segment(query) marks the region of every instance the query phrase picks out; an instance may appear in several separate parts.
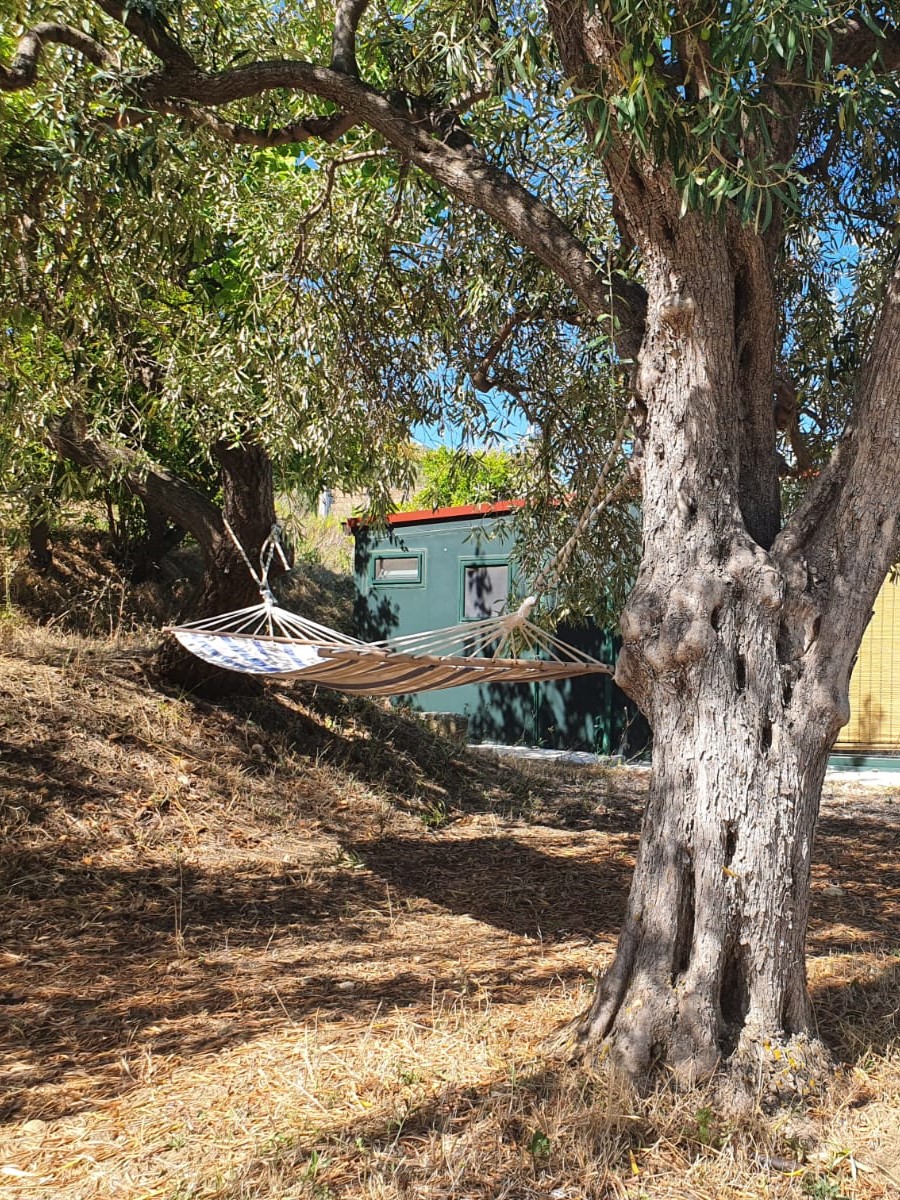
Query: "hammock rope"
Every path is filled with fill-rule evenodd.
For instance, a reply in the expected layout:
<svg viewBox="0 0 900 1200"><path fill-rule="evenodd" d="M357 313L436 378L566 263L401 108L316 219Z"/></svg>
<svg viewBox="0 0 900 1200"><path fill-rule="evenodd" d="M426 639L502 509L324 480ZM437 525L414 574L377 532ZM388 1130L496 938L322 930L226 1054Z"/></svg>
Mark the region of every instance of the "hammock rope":
<svg viewBox="0 0 900 1200"><path fill-rule="evenodd" d="M167 628L187 650L213 665L236 671L286 679L298 679L349 693L390 696L476 683L522 683L613 673L612 668L540 627L530 619L542 595L564 572L583 533L624 487L628 474L603 493L623 440L627 421L622 423L587 504L569 538L538 575L533 592L514 611L448 627L367 643L279 607L269 584L269 574L276 555L286 571L290 567L277 523L261 546L257 571L227 520L224 525L260 592L261 604Z"/></svg>

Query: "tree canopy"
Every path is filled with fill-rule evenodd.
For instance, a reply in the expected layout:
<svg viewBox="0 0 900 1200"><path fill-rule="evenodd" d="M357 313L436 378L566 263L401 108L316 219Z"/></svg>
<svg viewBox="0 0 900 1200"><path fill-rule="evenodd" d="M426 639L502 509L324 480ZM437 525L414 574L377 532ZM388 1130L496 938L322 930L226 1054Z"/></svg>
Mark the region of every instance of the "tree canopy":
<svg viewBox="0 0 900 1200"><path fill-rule="evenodd" d="M425 423L455 446L520 436L526 422L536 435L524 484L538 501L528 524L554 538L567 536L559 498L589 491L615 428L607 329L574 308L563 286L475 210L451 204L436 183L361 124L345 129L338 143L287 140L281 133L258 134L156 112L120 111L119 82L106 71L86 75L77 55L47 56L28 89L13 88L2 100L7 242L7 337L3 364L11 436L4 457L7 495L41 494L52 504L60 467L43 446L45 421L75 403L97 437L132 447L213 495L217 479L209 448L220 440L260 439L291 486L365 488L377 513L390 505L391 488L409 486L412 465L403 448L410 429ZM555 164L534 166L564 207L595 222L613 253L612 225L593 176L568 170L571 148L550 138ZM263 8L240 10L214 39L221 54L236 52L237 39L260 36ZM491 99L511 151L529 139L524 93L513 105ZM279 35L321 43L323 16L276 21ZM403 37L392 51L376 54L382 77L405 77ZM37 39L48 48L59 31L54 25ZM72 34L70 48L88 45Z"/></svg>
<svg viewBox="0 0 900 1200"><path fill-rule="evenodd" d="M887 6L864 6L850 17L836 4L684 6L643 3L613 5L610 45L596 64L574 42L602 20L587 5L337 5L334 26L326 6L274 10L262 3L224 6L71 4L64 22L43 22L27 4L9 3L2 81L7 228L25 224L45 305L51 292L106 335L93 354L113 358L108 387L118 398L127 358L116 345L116 321L165 323L166 421L186 446L187 425L200 426L199 455L212 427L231 437L265 425L267 442L319 483L358 482L381 438L387 450L369 476L376 492L402 457L390 452L418 419L483 435L503 405L519 410L548 441L548 455L594 455L599 422L566 419L600 407L611 341L625 366L637 355L646 303L637 250L609 177L623 146L667 167L680 210L746 222L781 247L779 368L796 403L813 462L822 462L847 417L852 380L890 250L897 168L895 42ZM51 362L72 316L61 311L35 359ZM15 374L22 377L23 343L21 287L15 295ZM170 288L151 319L147 290L158 279ZM337 397L357 406L351 421L327 416ZM784 437L784 468L796 469L796 438ZM40 405L20 408L40 431ZM610 436L617 422L607 410L599 423ZM141 258L142 280L129 276L127 264Z"/></svg>

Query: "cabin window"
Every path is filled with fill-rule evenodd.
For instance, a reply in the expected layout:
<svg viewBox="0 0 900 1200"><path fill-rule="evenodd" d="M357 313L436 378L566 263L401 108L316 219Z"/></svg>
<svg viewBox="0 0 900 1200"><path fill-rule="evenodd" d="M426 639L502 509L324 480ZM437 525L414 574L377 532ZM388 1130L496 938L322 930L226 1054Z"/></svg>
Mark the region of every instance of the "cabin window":
<svg viewBox="0 0 900 1200"><path fill-rule="evenodd" d="M505 564L473 564L464 567L463 593L463 617L467 620L481 620L501 614L506 607L509 591L509 565Z"/></svg>
<svg viewBox="0 0 900 1200"><path fill-rule="evenodd" d="M373 579L376 584L416 583L422 583L422 554L411 554L409 555L377 555L374 560Z"/></svg>

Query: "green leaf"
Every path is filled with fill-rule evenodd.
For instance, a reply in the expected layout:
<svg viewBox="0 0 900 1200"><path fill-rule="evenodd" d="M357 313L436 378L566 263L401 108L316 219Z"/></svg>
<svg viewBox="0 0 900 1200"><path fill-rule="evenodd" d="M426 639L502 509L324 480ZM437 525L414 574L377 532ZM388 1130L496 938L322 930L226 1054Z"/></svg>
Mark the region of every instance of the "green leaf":
<svg viewBox="0 0 900 1200"><path fill-rule="evenodd" d="M551 1142L548 1136L539 1130L535 1130L532 1135L529 1144L529 1151L535 1159L541 1159L548 1158L551 1152Z"/></svg>

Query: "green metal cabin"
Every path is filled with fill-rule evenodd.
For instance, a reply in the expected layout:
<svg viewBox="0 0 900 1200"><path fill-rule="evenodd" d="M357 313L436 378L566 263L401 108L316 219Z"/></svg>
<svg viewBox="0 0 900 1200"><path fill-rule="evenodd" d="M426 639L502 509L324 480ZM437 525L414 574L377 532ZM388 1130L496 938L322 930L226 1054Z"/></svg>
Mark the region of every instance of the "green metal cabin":
<svg viewBox="0 0 900 1200"><path fill-rule="evenodd" d="M510 559L511 539L507 521L517 501L391 514L385 530L375 530L356 518L347 523L355 538L356 616L357 635L369 641L439 628L503 612L508 592L528 594L517 582ZM402 700L423 712L456 714L467 718L469 740L632 755L643 752L649 741L647 725L610 677L593 676L531 684L485 684L416 693ZM612 664L617 646L611 633L593 627L567 628L559 633L567 641Z"/></svg>

